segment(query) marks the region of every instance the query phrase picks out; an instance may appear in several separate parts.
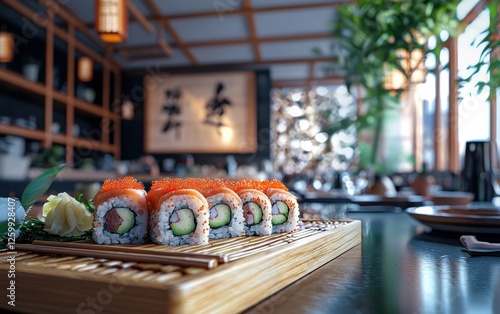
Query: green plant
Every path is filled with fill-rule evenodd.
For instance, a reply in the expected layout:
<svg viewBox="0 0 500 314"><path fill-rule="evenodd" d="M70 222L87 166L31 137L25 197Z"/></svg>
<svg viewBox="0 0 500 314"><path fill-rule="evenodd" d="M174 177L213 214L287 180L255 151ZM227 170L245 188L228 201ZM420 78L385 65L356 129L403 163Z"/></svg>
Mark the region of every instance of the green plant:
<svg viewBox="0 0 500 314"><path fill-rule="evenodd" d="M37 167L44 168L53 167L60 164L64 162L64 147L59 145L55 145L51 147L46 149L45 149L39 153L34 156L33 155L32 166Z"/></svg>
<svg viewBox="0 0 500 314"><path fill-rule="evenodd" d="M393 108L397 108L404 90L387 90L384 86L387 74L394 70L401 72L410 82L413 70L405 66L405 61L400 52L405 51L411 55L414 50L421 50L425 55L430 53L438 55L442 46L439 35L442 31L446 30L453 36L458 26L456 15L457 0L412 0L398 1L376 0L356 0L355 4L341 6L333 29L334 39L338 46L338 60L345 75L345 82L350 91L353 85L363 87L364 93L363 101L367 108L367 112L358 116L355 121L349 120L340 121L338 128L344 128L351 124L355 123L359 131L366 128L374 129L374 139L369 160L371 166L376 167L379 141L383 128L385 112ZM436 48L430 50L420 38L428 38L432 35L436 35L437 43Z"/></svg>

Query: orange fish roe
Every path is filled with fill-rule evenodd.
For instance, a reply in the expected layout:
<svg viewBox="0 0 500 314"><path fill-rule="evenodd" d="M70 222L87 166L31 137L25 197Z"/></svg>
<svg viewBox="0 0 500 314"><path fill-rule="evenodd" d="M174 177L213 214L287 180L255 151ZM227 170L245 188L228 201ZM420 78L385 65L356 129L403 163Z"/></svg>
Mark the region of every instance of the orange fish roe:
<svg viewBox="0 0 500 314"><path fill-rule="evenodd" d="M232 181L228 182L227 187L235 191L239 191L245 189L254 189L262 191L268 190L266 189L270 188L274 188L283 190L288 191L287 187L281 182L277 180L265 180L261 181L249 179L243 179L238 181Z"/></svg>
<svg viewBox="0 0 500 314"><path fill-rule="evenodd" d="M280 181L274 179L272 180L268 180L262 181L260 182L261 188L262 189L264 190L270 188L274 188L286 191L288 191L288 188Z"/></svg>
<svg viewBox="0 0 500 314"><path fill-rule="evenodd" d="M243 180L236 181L232 181L228 182L227 187L231 189L236 192L245 189L258 189L258 182L260 181L248 179L241 179Z"/></svg>
<svg viewBox="0 0 500 314"><path fill-rule="evenodd" d="M199 192L205 195L210 193L215 190L217 190L221 188L227 188L227 181L226 181L222 179L204 179L202 186L199 187Z"/></svg>
<svg viewBox="0 0 500 314"><path fill-rule="evenodd" d="M153 181L151 186L151 190L159 189L166 193L182 189L193 189L199 191L204 189L204 187L208 185L211 179L191 178L165 178L165 179Z"/></svg>
<svg viewBox="0 0 500 314"><path fill-rule="evenodd" d="M144 186L141 181L137 181L135 178L128 176L126 177L125 177L114 180L109 179L104 181L103 185L100 191L100 193L106 192L111 190L122 189L135 189L144 190Z"/></svg>
<svg viewBox="0 0 500 314"><path fill-rule="evenodd" d="M244 179L237 181L229 181L222 179L198 178L165 178L165 179L153 181L151 187L151 191L154 190L159 189L166 193L181 189L193 189L198 191L203 194L209 193L211 191L221 188L228 188L234 191L239 191L245 189L256 189L261 191L265 191L269 188L274 188L288 191L287 187L281 182L277 180L266 180L262 181L249 179Z"/></svg>

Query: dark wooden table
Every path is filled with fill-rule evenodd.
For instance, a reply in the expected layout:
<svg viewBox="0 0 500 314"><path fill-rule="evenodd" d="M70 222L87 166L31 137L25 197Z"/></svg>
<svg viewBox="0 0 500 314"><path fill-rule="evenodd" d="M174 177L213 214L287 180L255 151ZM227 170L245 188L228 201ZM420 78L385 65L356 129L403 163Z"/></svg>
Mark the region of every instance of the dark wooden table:
<svg viewBox="0 0 500 314"><path fill-rule="evenodd" d="M414 220L404 213L349 213L348 218L363 220L363 244L353 249L250 309L248 313L452 313L500 313L500 257L470 257L468 253L464 252L459 241L460 234L453 234L430 232L428 228ZM494 238L477 237L481 240L494 240Z"/></svg>

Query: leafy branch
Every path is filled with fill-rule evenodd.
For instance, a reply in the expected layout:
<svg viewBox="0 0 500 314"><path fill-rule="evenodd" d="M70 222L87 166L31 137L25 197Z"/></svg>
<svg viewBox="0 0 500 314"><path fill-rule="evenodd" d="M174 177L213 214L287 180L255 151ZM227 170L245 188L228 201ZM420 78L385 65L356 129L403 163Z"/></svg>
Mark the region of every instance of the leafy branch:
<svg viewBox="0 0 500 314"><path fill-rule="evenodd" d="M384 113L391 108L395 108L392 104L397 103L404 90L387 91L384 85L387 76L393 69L401 72L406 78L407 82L411 81L412 69L408 70L405 59L401 56L400 51L406 51L410 56L414 50L422 50L425 55L430 54L439 55L443 45L439 35L444 30L448 31L453 37L458 26L456 11L459 0L413 0L397 1L375 0L357 0L355 4L341 6L338 11L337 19L333 31L338 60L345 75L345 83L350 92L353 85L364 87L365 94L363 100L368 109L366 114L358 117L358 121L341 121L339 125L346 125L350 122L355 124L359 127L371 127L376 131L370 159L371 164L375 166L377 155L379 138L382 131ZM436 48L429 49L426 44L421 38L428 38L433 35L437 38Z"/></svg>

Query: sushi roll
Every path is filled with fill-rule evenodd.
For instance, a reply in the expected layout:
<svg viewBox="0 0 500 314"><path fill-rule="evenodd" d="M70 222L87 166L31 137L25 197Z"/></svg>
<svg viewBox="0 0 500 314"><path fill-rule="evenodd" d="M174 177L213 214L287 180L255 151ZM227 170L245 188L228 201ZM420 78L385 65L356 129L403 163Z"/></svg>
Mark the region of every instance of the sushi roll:
<svg viewBox="0 0 500 314"><path fill-rule="evenodd" d="M201 193L194 189L197 182L195 180L181 179L172 179L168 178L163 180L153 181L151 190L148 194L150 205L150 236L153 242L158 244L175 246L184 245L204 245L208 244L209 225L209 212L208 203Z"/></svg>
<svg viewBox="0 0 500 314"><path fill-rule="evenodd" d="M256 189L256 182L251 180L241 180L239 181L230 183L231 189L237 193L243 204L243 215L245 223L244 225L245 233L248 236L258 235L261 236L269 235L272 233L271 212L271 203L268 197L263 192Z"/></svg>
<svg viewBox="0 0 500 314"><path fill-rule="evenodd" d="M142 183L131 177L127 177L115 180L106 180L101 190L94 198L94 203L95 207L93 225L93 238L95 242L99 244L136 243L143 243L147 235L148 213L148 203L147 196Z"/></svg>
<svg viewBox="0 0 500 314"><path fill-rule="evenodd" d="M240 198L235 192L230 189L225 187L225 182L219 179L213 180L204 179L204 187L202 187L202 193L205 197L209 206L209 227L210 225L209 239L217 239L243 236L245 235L243 211L243 204Z"/></svg>
<svg viewBox="0 0 500 314"><path fill-rule="evenodd" d="M264 181L261 184L261 188L265 194L269 197L272 205L272 233L289 233L298 231L299 213L299 206L296 197L288 191L288 189L280 182L276 180Z"/></svg>

